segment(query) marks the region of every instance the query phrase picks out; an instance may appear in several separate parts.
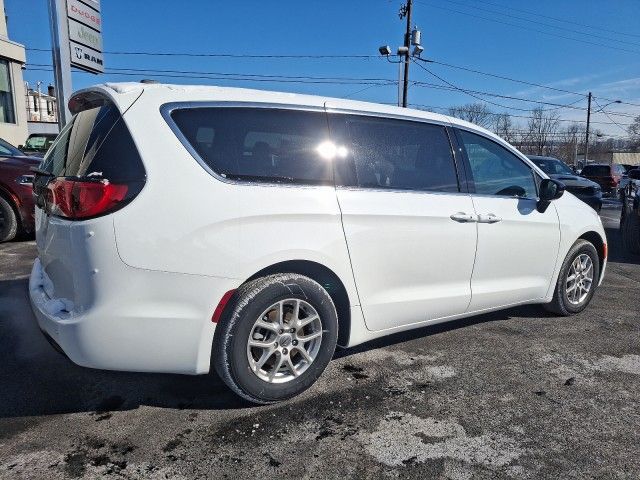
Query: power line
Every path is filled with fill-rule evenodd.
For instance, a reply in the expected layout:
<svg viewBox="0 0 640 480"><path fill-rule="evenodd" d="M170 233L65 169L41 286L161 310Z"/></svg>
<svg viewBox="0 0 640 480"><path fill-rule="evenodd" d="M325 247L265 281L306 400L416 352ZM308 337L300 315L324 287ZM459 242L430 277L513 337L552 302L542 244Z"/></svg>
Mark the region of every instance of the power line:
<svg viewBox="0 0 640 480"><path fill-rule="evenodd" d="M465 7L467 7L493 14L501 15L505 17L540 25L551 28L581 35L588 35L591 37L599 38L604 40L627 44L633 46L640 47L639 43L618 39L596 34L592 32L586 32L539 21L533 20L528 18L510 14L499 11L465 3L455 0L447 0L450 2Z"/></svg>
<svg viewBox="0 0 640 480"><path fill-rule="evenodd" d="M627 133L627 130L621 125L611 118L608 113L604 111L600 104L593 97L593 99L596 104L600 109L599 112L604 113L607 117L612 122L622 130L626 132L624 133Z"/></svg>
<svg viewBox="0 0 640 480"><path fill-rule="evenodd" d="M430 63L477 74L509 81L512 82L546 89L569 94L587 97L586 93L572 91L537 83L514 78L498 74L491 73L476 69L439 61L433 60L428 60L419 58L417 59L426 63ZM640 106L640 104L624 101L620 101L621 104L633 106ZM598 96L601 100L612 101L618 101L606 97ZM620 113L614 112L608 112L608 113L617 115ZM624 116L628 116L628 114L620 114Z"/></svg>
<svg viewBox="0 0 640 480"><path fill-rule="evenodd" d="M108 68L105 73L111 75L130 76L134 76L138 77L145 76L172 78L219 80L227 80L257 82L290 83L313 84L359 85L383 86L396 84L396 80L364 81L351 80L327 79L321 77L317 79L311 77L307 79L301 78L289 78L285 77L267 78L258 78L243 76L241 73L236 76L227 76L227 74L210 74L190 75L166 73L154 73L148 70L132 71L112 71ZM26 70L41 71L51 71L51 68L35 67L27 67ZM82 71L73 71L76 73L89 73Z"/></svg>
<svg viewBox="0 0 640 480"><path fill-rule="evenodd" d="M508 117L524 119L531 119L536 117L509 113L490 112L486 112L487 115L494 116L499 117L497 116L507 115ZM410 104L416 107L421 107L428 110L440 110L448 113L451 107L444 107L428 105L420 104ZM577 120L561 118L556 119L561 122L576 123L586 123L586 120ZM612 123L606 122L592 121L589 123L595 124L608 125L612 125Z"/></svg>
<svg viewBox="0 0 640 480"><path fill-rule="evenodd" d="M551 16L528 10L514 7L510 5L504 5L487 1L485 0L484 3L487 4L503 8L508 8L512 10L517 11L531 15L549 19L554 21L559 22L575 25L583 27L590 29L594 29L627 36L638 37L640 38L640 34L629 33L613 30L598 26L581 23L569 20Z"/></svg>
<svg viewBox="0 0 640 480"><path fill-rule="evenodd" d="M105 74L125 76L146 76L168 78L218 80L228 80L250 82L263 82L313 84L362 85L369 87L375 87L392 85L396 84L396 79L357 77L324 77L253 74L222 72L193 71L185 70L161 70L111 67L106 70ZM501 104L487 100L478 96L480 95L517 101L553 106L543 111L559 110L564 108L585 111L585 107L578 107L574 105L583 99L567 104L561 104L506 95L490 92L466 89L458 87L431 73L447 85L441 85L428 82L412 81L411 85L450 91L461 91L478 99L505 109L531 113L534 109L511 106ZM33 70L48 71L52 67L47 64L31 64L26 69ZM360 92L351 93L349 97Z"/></svg>
<svg viewBox="0 0 640 480"><path fill-rule="evenodd" d="M505 21L486 17L441 6L442 5L437 5L418 2L425 6L431 7L439 9L488 21L522 29L522 28L526 28L531 31L558 38L560 38L606 48L630 53L639 54L640 50L633 50L590 41L544 31Z"/></svg>
<svg viewBox="0 0 640 480"><path fill-rule="evenodd" d="M113 55L134 56L169 56L192 57L232 58L253 58L257 59L261 58L268 59L301 59L305 58L310 59L380 59L380 55L347 55L325 54L239 54L217 53L202 53L180 52L160 52L138 51L106 51L102 53ZM50 49L32 48L26 48L27 51L50 52Z"/></svg>
<svg viewBox="0 0 640 480"><path fill-rule="evenodd" d="M117 55L137 55L160 56L173 56L227 58L243 58L248 59L252 58L287 59L297 58L318 59L371 59L375 58L380 59L380 55L335 55L331 54L317 55L302 55L280 54L258 55L248 54L208 53L170 52L136 52L114 51L107 51L106 54ZM581 95L585 97L587 94L583 92L577 92L542 84L523 80L459 65L433 60L428 60L420 59L420 60L451 68L526 85L574 95ZM34 48L27 48L26 51L50 52L50 49ZM640 104L631 102L622 101L623 104L634 106L640 106ZM611 101L611 99L599 96L603 100ZM618 114L614 112L608 112L611 114ZM390 55L391 58L397 55ZM31 64L35 66L39 64Z"/></svg>

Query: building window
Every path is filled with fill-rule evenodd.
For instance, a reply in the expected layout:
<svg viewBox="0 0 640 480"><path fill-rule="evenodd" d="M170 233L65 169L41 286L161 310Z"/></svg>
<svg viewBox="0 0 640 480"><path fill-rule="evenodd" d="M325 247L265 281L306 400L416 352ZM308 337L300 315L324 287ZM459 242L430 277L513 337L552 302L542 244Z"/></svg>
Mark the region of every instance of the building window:
<svg viewBox="0 0 640 480"><path fill-rule="evenodd" d="M12 87L10 73L10 63L5 59L0 58L0 123L16 123Z"/></svg>
<svg viewBox="0 0 640 480"><path fill-rule="evenodd" d="M46 102L47 106L47 115L49 115L49 116L53 114L53 108L51 100Z"/></svg>
<svg viewBox="0 0 640 480"><path fill-rule="evenodd" d="M39 110L39 98L34 95L32 98L33 98L34 107L34 111L38 112Z"/></svg>

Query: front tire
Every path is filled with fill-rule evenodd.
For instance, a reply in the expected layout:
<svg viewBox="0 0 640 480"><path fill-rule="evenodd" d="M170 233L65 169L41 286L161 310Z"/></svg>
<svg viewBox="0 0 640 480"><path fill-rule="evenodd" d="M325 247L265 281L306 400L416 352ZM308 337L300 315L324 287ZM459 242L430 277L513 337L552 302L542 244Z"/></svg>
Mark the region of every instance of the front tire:
<svg viewBox="0 0 640 480"><path fill-rule="evenodd" d="M552 301L544 307L549 311L562 316L569 316L583 311L591 301L600 278L598 253L594 245L585 240L578 240L571 248L564 261L559 274Z"/></svg>
<svg viewBox="0 0 640 480"><path fill-rule="evenodd" d="M0 243L13 240L16 236L18 232L18 219L15 211L10 203L0 195Z"/></svg>
<svg viewBox="0 0 640 480"><path fill-rule="evenodd" d="M212 359L217 373L236 394L253 403L267 404L289 399L303 392L313 384L325 369L332 357L337 343L338 321L336 310L331 297L322 286L310 278L297 274L286 273L272 275L256 279L241 286L236 293L232 311L219 322L216 331Z"/></svg>

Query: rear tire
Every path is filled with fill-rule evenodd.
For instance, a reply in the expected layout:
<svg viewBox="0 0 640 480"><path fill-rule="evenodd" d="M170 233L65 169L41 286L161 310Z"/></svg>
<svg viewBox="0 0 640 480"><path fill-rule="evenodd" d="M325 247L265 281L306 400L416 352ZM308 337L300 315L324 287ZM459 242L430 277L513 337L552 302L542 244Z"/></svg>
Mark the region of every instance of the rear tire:
<svg viewBox="0 0 640 480"><path fill-rule="evenodd" d="M17 234L18 230L18 220L15 211L10 203L0 195L0 243L13 240Z"/></svg>
<svg viewBox="0 0 640 480"><path fill-rule="evenodd" d="M633 211L624 216L624 224L622 228L622 240L624 248L630 253L637 255L640 255L640 217L636 214L638 213Z"/></svg>
<svg viewBox="0 0 640 480"><path fill-rule="evenodd" d="M598 254L594 245L585 240L578 240L571 248L564 261L559 274L552 301L544 306L546 310L561 316L569 316L583 311L591 301L598 284L600 276ZM576 271L575 266L579 263L590 264L590 271ZM575 295L577 288L582 291L590 273L589 289L581 295ZM574 280L570 279L573 275Z"/></svg>
<svg viewBox="0 0 640 480"><path fill-rule="evenodd" d="M212 358L216 371L226 384L239 396L253 403L267 404L289 399L303 392L313 384L324 370L333 356L337 342L338 320L334 303L325 289L312 279L298 274L289 273L272 275L256 279L241 286L236 293L232 310L220 320L216 330Z"/></svg>

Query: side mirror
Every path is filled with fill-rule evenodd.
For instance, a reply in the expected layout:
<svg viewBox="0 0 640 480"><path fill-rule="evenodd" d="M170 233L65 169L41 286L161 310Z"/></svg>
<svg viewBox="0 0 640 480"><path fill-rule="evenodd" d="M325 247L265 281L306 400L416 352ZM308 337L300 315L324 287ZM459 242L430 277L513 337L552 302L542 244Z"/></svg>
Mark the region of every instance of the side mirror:
<svg viewBox="0 0 640 480"><path fill-rule="evenodd" d="M21 150L24 149L24 145L18 145L18 147L17 148Z"/></svg>
<svg viewBox="0 0 640 480"><path fill-rule="evenodd" d="M539 191L539 199L537 204L537 208L540 213L544 213L548 207L551 201L555 200L561 197L565 190L565 185L561 182L551 179L544 179L540 182Z"/></svg>
<svg viewBox="0 0 640 480"><path fill-rule="evenodd" d="M640 180L640 168L636 168L629 171L627 175L629 179L638 180Z"/></svg>

